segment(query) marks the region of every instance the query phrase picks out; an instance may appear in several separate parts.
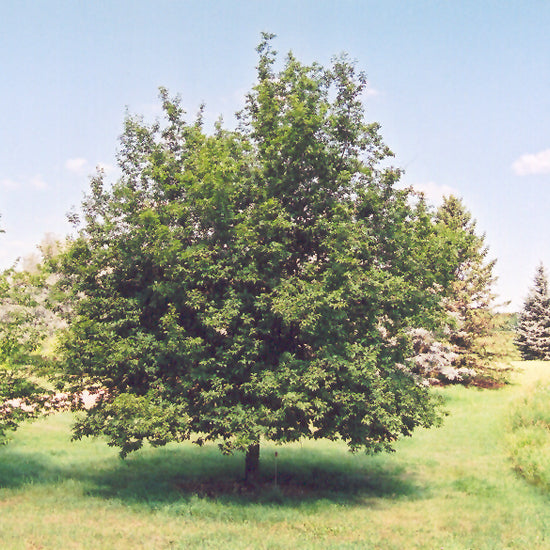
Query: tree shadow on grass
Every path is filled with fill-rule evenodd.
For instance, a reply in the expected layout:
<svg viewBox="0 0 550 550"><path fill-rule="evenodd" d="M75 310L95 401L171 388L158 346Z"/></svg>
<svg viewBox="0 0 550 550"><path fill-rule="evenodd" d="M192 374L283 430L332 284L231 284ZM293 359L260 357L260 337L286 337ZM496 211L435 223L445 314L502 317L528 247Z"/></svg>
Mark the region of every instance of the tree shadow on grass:
<svg viewBox="0 0 550 550"><path fill-rule="evenodd" d="M275 503L292 505L308 501L326 500L346 504L366 504L373 505L376 499L393 498L419 499L425 497L425 490L418 485L400 468L379 468L370 471L347 473L320 466L312 468L306 475L301 471L286 469L279 473L276 481L273 477L263 474L255 484L247 484L237 478L220 477L201 479L184 479L175 481L175 486L184 496L195 495L202 498L228 502L233 501L241 503Z"/></svg>
<svg viewBox="0 0 550 550"><path fill-rule="evenodd" d="M113 469L94 474L91 480L90 495L133 502L164 503L198 498L230 504L274 503L291 505L306 501L326 500L346 503L367 501L378 498L423 498L424 489L414 482L413 476L403 466L389 465L383 461L370 460L366 457L354 457L346 456L346 460L340 460L342 451L324 456L317 454L314 449L285 449L285 457L276 464L273 456L262 459L260 476L257 484L251 485L242 482L243 456L239 454L232 456L223 456L213 447L200 449L189 447L149 450L117 464Z"/></svg>
<svg viewBox="0 0 550 550"><path fill-rule="evenodd" d="M3 449L0 455L0 488L17 488L30 483L56 483L53 475L54 469L48 458L42 455L24 453Z"/></svg>
<svg viewBox="0 0 550 550"><path fill-rule="evenodd" d="M54 486L73 479L82 485L84 493L90 497L148 506L156 509L199 500L229 505L264 504L291 507L323 500L345 504L375 506L378 499L424 499L428 490L415 481L411 465L398 464L393 461L363 456L351 456L340 448L330 453L316 453L316 449L284 448L284 458L278 460L273 453L262 459L260 479L254 486L242 482L243 455L222 456L215 446L198 448L188 444L158 449L145 448L124 461L113 455L91 457L70 462L70 448L62 461L46 453L33 452L28 454L17 450L2 449L0 455L0 487L18 488L28 484L45 484Z"/></svg>

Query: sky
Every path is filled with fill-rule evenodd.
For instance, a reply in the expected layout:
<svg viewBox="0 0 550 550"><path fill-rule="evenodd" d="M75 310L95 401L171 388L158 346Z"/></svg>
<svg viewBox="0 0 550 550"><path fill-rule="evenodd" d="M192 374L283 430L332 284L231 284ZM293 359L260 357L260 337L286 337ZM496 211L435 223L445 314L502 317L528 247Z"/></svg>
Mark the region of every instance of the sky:
<svg viewBox="0 0 550 550"><path fill-rule="evenodd" d="M72 231L66 213L78 209L97 165L116 180L116 152L126 113L141 114L150 121L159 115L158 86L180 95L184 106L192 117L204 101L207 125L222 115L229 126L255 79L256 49L262 30L277 34L274 46L283 56L291 50L301 62L327 64L334 55L346 52L367 75L370 87L364 98L367 120L381 123L381 134L395 154L394 164L405 170L401 184L423 190L434 205L450 193L461 197L477 222L478 231L485 234L490 258L497 258L495 290L510 311L520 310L540 261L550 269L550 4L545 0L470 1L372 0L193 0L22 0L0 2L0 216L0 269L31 253L48 232L62 237Z"/></svg>

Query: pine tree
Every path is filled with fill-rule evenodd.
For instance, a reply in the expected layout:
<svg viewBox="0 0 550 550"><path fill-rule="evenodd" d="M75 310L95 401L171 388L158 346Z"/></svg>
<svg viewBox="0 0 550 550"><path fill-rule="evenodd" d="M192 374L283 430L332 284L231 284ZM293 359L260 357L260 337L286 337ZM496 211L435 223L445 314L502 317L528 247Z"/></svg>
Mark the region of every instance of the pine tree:
<svg viewBox="0 0 550 550"><path fill-rule="evenodd" d="M524 360L550 360L550 298L548 290L548 282L546 273L542 262L537 269L534 280L534 284L530 291L520 315L517 329L516 344Z"/></svg>
<svg viewBox="0 0 550 550"><path fill-rule="evenodd" d="M495 297L492 289L495 279L493 271L496 260L487 260L488 248L485 244L485 236L476 233L476 221L460 199L449 195L438 210L436 219L445 238L452 241L458 258L458 266L455 273L455 280L450 287L446 299L446 308L450 318L448 333L448 340L452 344L456 357L453 362L453 368L466 369L474 376L481 374L486 375L486 369L491 367L494 362L499 360L499 350L491 349L491 335L495 329L495 315L492 308Z"/></svg>

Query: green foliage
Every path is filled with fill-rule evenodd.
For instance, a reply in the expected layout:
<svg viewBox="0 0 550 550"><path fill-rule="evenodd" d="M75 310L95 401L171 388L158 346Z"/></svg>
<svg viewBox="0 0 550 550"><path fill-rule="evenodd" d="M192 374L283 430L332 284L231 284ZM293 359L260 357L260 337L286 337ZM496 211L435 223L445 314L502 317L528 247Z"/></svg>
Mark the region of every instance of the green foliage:
<svg viewBox="0 0 550 550"><path fill-rule="evenodd" d="M57 277L53 265L62 245L47 235L40 246L40 256L33 255L23 259L20 264L0 273L0 439L4 438L7 430L14 430L22 420L36 417L48 403L48 391L43 379L52 373L51 358L44 350L45 343L53 338L56 333L64 324L60 316L61 311L66 309L65 295L56 288Z"/></svg>
<svg viewBox="0 0 550 550"><path fill-rule="evenodd" d="M550 360L550 297L548 291L548 281L544 267L541 263L537 269L532 287L521 311L518 320L516 331L516 344L524 360Z"/></svg>
<svg viewBox="0 0 550 550"><path fill-rule="evenodd" d="M524 396L516 401L510 415L509 426L510 433L508 439L511 459L515 470L531 483L539 487L546 492L550 494L550 464L548 460L550 453L550 385L540 383Z"/></svg>
<svg viewBox="0 0 550 550"><path fill-rule="evenodd" d="M441 316L440 291L449 285L457 265L451 248L443 243L423 203L411 204L408 192L394 189L400 171L380 164L391 154L380 138L378 125L365 123L361 97L367 81L346 58L337 58L329 68L302 65L290 53L281 71L275 71L276 56L267 34L259 47L258 81L248 96L236 131L224 130L219 123L211 136L204 133L200 117L188 124L179 102L160 89L166 123L146 124L136 116L127 118L119 155L122 178L108 187L101 172L92 180L79 235L64 258L63 269L74 296L74 316L62 344L68 381L74 390L102 388L101 398L77 425L76 436L104 433L125 454L148 440L157 445L170 440L218 441L223 452L251 449L261 438L282 443L308 438L342 438L352 449L389 450L400 435L410 435L415 426L429 426L438 420L437 401L403 364L408 354L407 332L411 326L434 326Z"/></svg>
<svg viewBox="0 0 550 550"><path fill-rule="evenodd" d="M448 243L453 251L457 262L454 279L447 289L445 303L448 316L447 330L444 339L449 342L455 355L449 366L458 373L463 373L457 379L482 385L502 382L509 367L509 362L513 357L513 351L507 340L500 335L500 319L493 309L495 295L492 290L495 279L493 271L496 260L487 260L488 250L485 244L485 236L476 234L476 222L461 200L451 195L447 197L437 211L435 220L442 239Z"/></svg>
<svg viewBox="0 0 550 550"><path fill-rule="evenodd" d="M38 406L43 400L43 388L32 377L33 371L45 364L40 352L40 346L47 335L48 327L48 320L43 302L44 295L42 291L44 281L42 274L17 271L9 268L0 275L0 438L4 438L6 430L15 429L20 421L36 415Z"/></svg>

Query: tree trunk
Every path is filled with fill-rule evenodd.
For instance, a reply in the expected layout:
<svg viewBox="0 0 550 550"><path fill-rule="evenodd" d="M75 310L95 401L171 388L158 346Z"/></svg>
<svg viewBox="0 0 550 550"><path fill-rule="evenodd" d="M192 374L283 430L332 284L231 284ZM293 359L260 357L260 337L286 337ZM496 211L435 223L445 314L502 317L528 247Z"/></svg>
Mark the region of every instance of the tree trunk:
<svg viewBox="0 0 550 550"><path fill-rule="evenodd" d="M256 484L258 477L259 469L260 445L258 441L258 443L252 444L247 448L245 459L245 482L249 484Z"/></svg>

